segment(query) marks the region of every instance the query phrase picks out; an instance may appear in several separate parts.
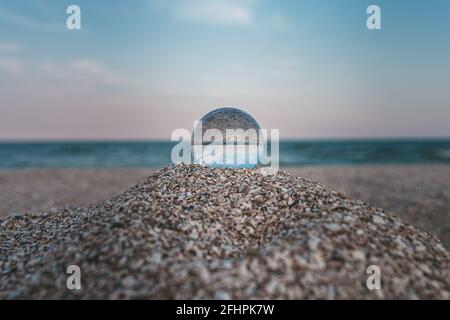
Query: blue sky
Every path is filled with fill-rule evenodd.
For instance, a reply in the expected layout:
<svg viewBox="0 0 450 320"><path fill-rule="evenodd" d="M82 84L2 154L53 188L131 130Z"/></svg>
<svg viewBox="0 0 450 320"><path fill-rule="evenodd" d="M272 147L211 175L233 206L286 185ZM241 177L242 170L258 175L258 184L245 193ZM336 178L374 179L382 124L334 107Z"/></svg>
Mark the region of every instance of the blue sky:
<svg viewBox="0 0 450 320"><path fill-rule="evenodd" d="M445 0L425 1L310 0L306 1L272 0L186 0L123 1L0 0L0 139L168 139L175 128L191 128L194 121L212 108L233 105L249 111L264 128L278 128L282 138L399 137L450 136L450 2ZM371 4L380 5L382 15L382 30L369 31L366 27L366 7ZM71 4L80 5L82 17L82 30L69 31L66 27L66 7Z"/></svg>

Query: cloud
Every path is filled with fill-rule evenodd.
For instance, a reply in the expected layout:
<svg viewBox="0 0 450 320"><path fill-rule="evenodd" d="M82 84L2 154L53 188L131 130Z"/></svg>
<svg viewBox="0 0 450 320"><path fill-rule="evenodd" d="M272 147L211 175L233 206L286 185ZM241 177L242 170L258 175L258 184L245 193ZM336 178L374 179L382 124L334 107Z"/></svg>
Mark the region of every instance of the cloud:
<svg viewBox="0 0 450 320"><path fill-rule="evenodd" d="M0 70L7 73L8 75L15 76L19 76L24 72L25 66L24 62L18 58L14 58L0 57Z"/></svg>
<svg viewBox="0 0 450 320"><path fill-rule="evenodd" d="M299 73L298 72L299 61L295 58L281 58L277 60L276 59L275 64L276 74L280 77L286 80L292 81L294 80L298 80Z"/></svg>
<svg viewBox="0 0 450 320"><path fill-rule="evenodd" d="M159 12L163 10L164 6L168 9L171 15L176 19L180 21L186 21L193 22L216 25L247 25L251 23L253 18L253 13L252 11L255 0L174 0L172 1L158 2L158 5L153 5Z"/></svg>
<svg viewBox="0 0 450 320"><path fill-rule="evenodd" d="M285 69L292 69L298 65L298 60L295 58L281 58L277 60L276 63L280 68Z"/></svg>
<svg viewBox="0 0 450 320"><path fill-rule="evenodd" d="M42 65L42 70L50 77L59 81L66 82L74 82L84 84L89 84L93 83L98 84L114 86L124 86L130 84L124 76L113 70L106 67L96 60L88 59L79 59L77 60L71 61L63 65L57 65L48 61Z"/></svg>
<svg viewBox="0 0 450 320"><path fill-rule="evenodd" d="M124 84L123 78L115 72L105 67L97 61L93 60L77 60L68 65L70 71L74 72L87 77L91 77L96 79L100 82L104 84L113 85L120 85Z"/></svg>
<svg viewBox="0 0 450 320"><path fill-rule="evenodd" d="M54 32L63 31L65 26L62 22L60 26L46 22L45 19L40 19L42 20L32 18L15 12L5 8L5 7L0 6L0 21L6 22L19 27L47 32Z"/></svg>
<svg viewBox="0 0 450 320"><path fill-rule="evenodd" d="M275 13L272 18L272 22L275 28L276 28L283 31L290 31L294 29L290 22L288 20L285 16L279 13Z"/></svg>
<svg viewBox="0 0 450 320"><path fill-rule="evenodd" d="M13 42L1 42L0 40L0 53L15 53L20 51L24 48L23 47L21 44Z"/></svg>

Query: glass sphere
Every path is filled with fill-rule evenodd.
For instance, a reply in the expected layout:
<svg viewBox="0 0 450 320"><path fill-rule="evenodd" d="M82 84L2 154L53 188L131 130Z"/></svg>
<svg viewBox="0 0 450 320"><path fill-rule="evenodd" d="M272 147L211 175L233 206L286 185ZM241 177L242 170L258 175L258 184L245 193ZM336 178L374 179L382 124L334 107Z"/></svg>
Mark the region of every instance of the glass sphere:
<svg viewBox="0 0 450 320"><path fill-rule="evenodd" d="M210 111L197 122L192 135L192 146L194 162L213 167L238 168L251 168L256 167L259 163L259 155L263 147L263 137L261 136L260 127L256 120L249 114L239 109L231 107L225 107Z"/></svg>

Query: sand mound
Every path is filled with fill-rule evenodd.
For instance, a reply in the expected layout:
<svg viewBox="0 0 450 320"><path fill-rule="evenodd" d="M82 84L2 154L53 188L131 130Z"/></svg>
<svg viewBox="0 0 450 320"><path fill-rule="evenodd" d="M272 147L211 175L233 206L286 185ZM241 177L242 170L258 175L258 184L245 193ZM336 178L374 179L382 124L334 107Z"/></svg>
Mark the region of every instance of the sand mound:
<svg viewBox="0 0 450 320"><path fill-rule="evenodd" d="M220 298L434 298L450 299L450 256L436 238L383 213L381 209L345 197L305 178L293 177L282 171L272 177L263 175L257 170L236 170L212 169L194 165L174 165L163 169L124 193L93 208L69 208L6 218L0 221L0 298ZM82 275L82 291L68 290L66 268L70 265L79 265ZM378 265L381 271L381 290L369 290L366 285L368 265Z"/></svg>

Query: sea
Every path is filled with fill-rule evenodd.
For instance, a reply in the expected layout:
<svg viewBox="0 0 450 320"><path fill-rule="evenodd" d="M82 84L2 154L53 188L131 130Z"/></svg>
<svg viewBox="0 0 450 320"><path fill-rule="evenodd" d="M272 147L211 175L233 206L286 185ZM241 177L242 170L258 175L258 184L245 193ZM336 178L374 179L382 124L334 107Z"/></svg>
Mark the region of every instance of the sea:
<svg viewBox="0 0 450 320"><path fill-rule="evenodd" d="M129 168L160 167L171 163L171 150L176 143L165 141L76 142L72 141L68 142L54 141L56 142L0 142L0 169L51 168ZM305 166L354 165L415 164L450 164L450 139L410 139L406 140L286 140L280 142L280 166L285 167Z"/></svg>

